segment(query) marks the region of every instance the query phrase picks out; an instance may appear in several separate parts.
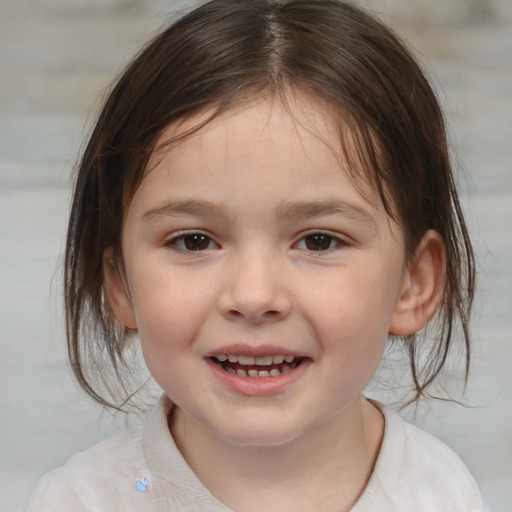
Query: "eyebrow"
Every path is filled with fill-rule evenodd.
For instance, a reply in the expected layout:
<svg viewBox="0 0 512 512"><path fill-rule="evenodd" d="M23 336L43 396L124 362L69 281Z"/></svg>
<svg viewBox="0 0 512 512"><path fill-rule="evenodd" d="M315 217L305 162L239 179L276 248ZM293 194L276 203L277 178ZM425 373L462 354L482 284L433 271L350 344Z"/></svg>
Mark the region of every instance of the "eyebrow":
<svg viewBox="0 0 512 512"><path fill-rule="evenodd" d="M315 201L295 201L283 203L276 208L276 219L281 220L310 218L314 217L341 215L355 221L374 224L375 220L369 211L363 207L356 204L335 199ZM206 217L230 217L226 204L200 200L170 200L157 205L144 213L142 218L150 220L160 217L175 216L183 214Z"/></svg>
<svg viewBox="0 0 512 512"><path fill-rule="evenodd" d="M335 199L317 201L308 201L288 202L281 205L277 208L276 215L278 219L303 218L336 215L340 215L360 222L371 223L375 224L375 219L368 210L363 207L356 204Z"/></svg>
<svg viewBox="0 0 512 512"><path fill-rule="evenodd" d="M174 216L184 214L199 216L228 216L227 208L221 203L216 203L208 201L188 200L176 200L174 201L170 200L162 203L148 210L143 214L143 218L151 220L151 219L162 216Z"/></svg>

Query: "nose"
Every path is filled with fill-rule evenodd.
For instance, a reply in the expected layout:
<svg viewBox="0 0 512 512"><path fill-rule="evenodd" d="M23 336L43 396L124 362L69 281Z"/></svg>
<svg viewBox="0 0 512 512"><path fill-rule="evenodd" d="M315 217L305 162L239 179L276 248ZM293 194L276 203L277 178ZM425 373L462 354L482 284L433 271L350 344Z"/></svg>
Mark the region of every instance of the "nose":
<svg viewBox="0 0 512 512"><path fill-rule="evenodd" d="M291 310L291 299L286 279L286 270L278 255L264 254L260 251L247 251L246 253L232 258L230 264L226 266L225 277L219 299L219 307L223 316L233 320L241 320L255 324L273 321L281 320L287 317Z"/></svg>

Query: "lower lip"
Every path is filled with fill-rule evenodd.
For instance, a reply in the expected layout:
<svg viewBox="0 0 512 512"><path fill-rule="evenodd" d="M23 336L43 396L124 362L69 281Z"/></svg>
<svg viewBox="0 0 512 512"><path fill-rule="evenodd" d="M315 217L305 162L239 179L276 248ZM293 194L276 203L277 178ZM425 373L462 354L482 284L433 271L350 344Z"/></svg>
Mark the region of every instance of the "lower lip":
<svg viewBox="0 0 512 512"><path fill-rule="evenodd" d="M305 372L310 363L305 359L299 365L289 372L273 377L244 377L233 374L226 371L218 364L209 359L204 359L212 370L215 377L219 379L224 386L237 393L247 396L267 396L276 394L282 392L300 378Z"/></svg>

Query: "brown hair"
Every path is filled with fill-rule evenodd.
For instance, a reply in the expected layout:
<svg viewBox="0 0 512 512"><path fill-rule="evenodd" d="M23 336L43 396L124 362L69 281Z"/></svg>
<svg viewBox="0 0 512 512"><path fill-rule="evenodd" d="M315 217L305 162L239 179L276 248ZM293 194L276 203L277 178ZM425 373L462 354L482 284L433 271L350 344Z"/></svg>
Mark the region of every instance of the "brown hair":
<svg viewBox="0 0 512 512"><path fill-rule="evenodd" d="M109 246L122 265L121 236L124 213L140 181L161 133L171 122L214 108L211 119L236 104L257 96L295 93L327 105L344 144L347 127L356 144L357 156L345 155L359 160L381 197L387 212L404 226L407 253L410 257L423 234L432 228L443 236L447 253L447 272L444 299L436 321L431 323L427 358L418 334L402 339L408 351L416 399L423 395L444 366L453 340L456 323L461 325L466 357L466 378L469 366L469 342L468 323L474 288L474 265L473 254L457 195L449 158L443 116L434 93L423 72L400 40L378 21L352 5L334 0L212 0L181 18L151 41L129 65L108 96L78 167L67 238L65 262L65 298L69 357L78 382L93 398L105 405L118 407L120 398L114 384L121 383L121 393L132 393L124 386L128 333L116 323L104 298L102 257ZM107 389L101 389L94 374L96 368ZM102 363L104 357L115 374L111 377ZM355 184L362 177L353 175Z"/></svg>

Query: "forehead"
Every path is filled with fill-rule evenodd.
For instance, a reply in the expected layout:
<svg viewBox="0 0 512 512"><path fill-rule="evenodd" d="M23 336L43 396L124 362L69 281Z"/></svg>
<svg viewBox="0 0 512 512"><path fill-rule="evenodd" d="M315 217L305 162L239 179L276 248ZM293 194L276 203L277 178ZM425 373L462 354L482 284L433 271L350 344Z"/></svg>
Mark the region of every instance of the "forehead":
<svg viewBox="0 0 512 512"><path fill-rule="evenodd" d="M373 202L372 172L361 163L360 152L356 148L356 137L347 124L340 120L340 116L333 115L333 109L326 105L303 96L287 94L239 104L221 113L211 108L186 119L176 121L167 127L157 142L143 177L143 182L155 171L166 167L170 171L202 159L201 168L202 172L212 171L216 159L239 159L240 168L262 165L269 159L274 166L294 160L297 172L319 173L326 172L342 172L368 201Z"/></svg>
<svg viewBox="0 0 512 512"><path fill-rule="evenodd" d="M192 150L216 151L219 157L230 158L236 157L238 152L243 152L247 156L256 156L258 147L265 147L268 152L278 148L288 147L287 155L274 153L273 158L278 160L282 157L306 157L322 145L322 153L327 153L323 156L335 159L340 151L326 126L327 120L312 109L304 107L299 110L291 110L280 103L268 100L232 109L214 118L197 132L186 138L175 148L179 151L165 151L166 140L172 140L190 128L201 124L208 116L207 112L177 125L171 125L162 136L153 155L158 160L159 156L174 158L180 153L196 156Z"/></svg>
<svg viewBox="0 0 512 512"><path fill-rule="evenodd" d="M198 212L197 200L218 206L217 210L235 217L237 211L260 213L262 209L272 209L276 217L291 217L291 211L301 215L341 210L362 221L383 213L376 194L367 183L362 183L363 193L350 182L354 170L347 161L341 149L339 132L321 108L306 102L290 105L268 99L232 109L211 119L213 113L207 111L187 120L170 125L162 135L152 156L149 166L128 210L136 209L139 216L152 216L154 212L184 210Z"/></svg>

